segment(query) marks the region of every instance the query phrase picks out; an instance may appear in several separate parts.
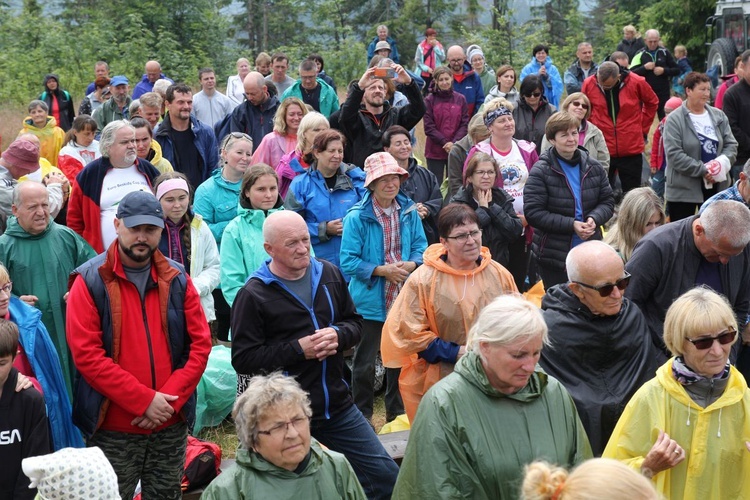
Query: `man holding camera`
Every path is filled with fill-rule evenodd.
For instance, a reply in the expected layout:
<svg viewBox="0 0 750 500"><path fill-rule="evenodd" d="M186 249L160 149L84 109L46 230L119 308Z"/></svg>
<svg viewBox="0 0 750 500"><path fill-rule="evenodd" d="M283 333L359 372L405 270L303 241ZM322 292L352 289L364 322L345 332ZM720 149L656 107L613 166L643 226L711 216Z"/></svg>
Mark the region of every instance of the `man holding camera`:
<svg viewBox="0 0 750 500"><path fill-rule="evenodd" d="M390 126L399 125L409 130L414 127L422 118L425 112L425 105L419 87L400 64L391 64L390 68L396 73L392 83L402 84L403 92L410 103L400 107L392 107L386 97L388 83L391 79L387 76L376 76L376 72L382 72L385 68L368 68L358 82L352 85L347 98L341 108L339 122L341 130L351 145L351 158L345 158L346 162L362 167L366 158L373 153L382 151L382 135Z"/></svg>

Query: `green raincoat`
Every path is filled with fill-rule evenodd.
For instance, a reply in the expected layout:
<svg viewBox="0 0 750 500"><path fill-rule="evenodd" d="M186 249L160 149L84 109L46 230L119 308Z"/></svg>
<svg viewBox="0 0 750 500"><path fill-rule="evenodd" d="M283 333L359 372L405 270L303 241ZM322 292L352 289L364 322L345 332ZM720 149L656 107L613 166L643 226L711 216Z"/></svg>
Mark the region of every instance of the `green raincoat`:
<svg viewBox="0 0 750 500"><path fill-rule="evenodd" d="M454 373L443 379L430 389L420 403L392 498L397 499L425 499L452 498L506 500L518 500L525 465L539 458L567 468L593 456L572 398L560 383L537 368L526 387L511 395L502 394L491 386L477 354L470 351L457 362Z"/></svg>
<svg viewBox="0 0 750 500"><path fill-rule="evenodd" d="M35 305L42 313L42 320L58 353L68 393L72 401L72 392L75 370L67 345L65 330L65 295L68 291L68 276L76 268L95 256L95 252L84 239L68 227L59 225L52 220L42 233L34 235L27 232L19 225L16 217L9 217L6 231L0 238L0 261L8 270L13 286L13 294L17 296L26 295L35 295L39 300Z"/></svg>
<svg viewBox="0 0 750 500"><path fill-rule="evenodd" d="M223 473L209 485L201 496L201 500L273 499L278 500L291 499L295 500L366 499L364 492L351 466L343 455L329 450L324 450L315 439L311 439L311 458L306 468L299 474L273 465L255 453L244 449L237 449L236 465Z"/></svg>

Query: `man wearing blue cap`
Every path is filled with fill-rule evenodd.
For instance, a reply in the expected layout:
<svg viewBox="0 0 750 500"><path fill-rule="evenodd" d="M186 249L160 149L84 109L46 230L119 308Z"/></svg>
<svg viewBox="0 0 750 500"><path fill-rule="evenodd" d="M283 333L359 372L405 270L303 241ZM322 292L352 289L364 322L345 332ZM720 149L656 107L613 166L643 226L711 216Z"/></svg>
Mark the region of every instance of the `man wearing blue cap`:
<svg viewBox="0 0 750 500"><path fill-rule="evenodd" d="M124 75L115 75L110 82L110 90L112 97L98 108L94 111L93 118L97 121L99 133L103 130L105 126L111 122L129 118L128 108L132 100L129 95L129 80Z"/></svg>
<svg viewBox="0 0 750 500"><path fill-rule="evenodd" d="M73 359L80 376L75 387L73 421L86 437L88 445L101 448L117 474L120 494L123 499L131 499L140 480L143 498L180 499L188 430L195 418L195 389L205 368L211 347L210 331L196 289L182 266L165 257L157 248L165 222L160 202L148 191L135 191L126 195L119 204L115 224L117 237L107 250L74 271L68 301L67 338Z"/></svg>

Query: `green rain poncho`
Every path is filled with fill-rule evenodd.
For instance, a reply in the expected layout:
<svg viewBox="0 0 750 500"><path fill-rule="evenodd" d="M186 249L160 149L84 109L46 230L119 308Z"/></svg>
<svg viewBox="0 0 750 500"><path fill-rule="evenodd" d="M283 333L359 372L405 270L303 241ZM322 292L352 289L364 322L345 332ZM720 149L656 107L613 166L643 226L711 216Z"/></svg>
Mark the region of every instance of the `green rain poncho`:
<svg viewBox="0 0 750 500"><path fill-rule="evenodd" d="M506 395L491 387L477 353L469 352L457 362L455 371L430 389L420 403L392 499L470 499L515 500L519 497L524 465L539 459L566 467L573 466L592 456L591 450L573 401L561 383L541 371L536 371L523 389L513 395Z"/></svg>

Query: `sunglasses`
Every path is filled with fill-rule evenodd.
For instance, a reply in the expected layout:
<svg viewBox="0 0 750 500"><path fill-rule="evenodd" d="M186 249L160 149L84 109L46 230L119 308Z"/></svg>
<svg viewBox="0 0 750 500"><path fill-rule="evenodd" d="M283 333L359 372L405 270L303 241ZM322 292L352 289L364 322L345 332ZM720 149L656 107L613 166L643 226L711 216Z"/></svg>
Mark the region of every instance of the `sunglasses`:
<svg viewBox="0 0 750 500"><path fill-rule="evenodd" d="M571 106L578 107L580 107L584 109L589 109L589 107L587 104L577 101L575 101L571 103Z"/></svg>
<svg viewBox="0 0 750 500"><path fill-rule="evenodd" d="M628 287L631 276L626 270L625 272L625 276L613 284L607 284L596 286L590 285L582 282L576 281L572 282L581 286L597 291L602 298L607 297L611 295L616 286L620 291L624 291Z"/></svg>
<svg viewBox="0 0 750 500"><path fill-rule="evenodd" d="M686 340L690 342L699 350L706 350L712 347L715 341L717 341L722 345L724 345L732 343L736 337L737 331L733 329L730 329L714 337L704 337L696 339L692 339L686 338Z"/></svg>
<svg viewBox="0 0 750 500"><path fill-rule="evenodd" d="M534 97L536 98L541 96L543 94L540 92L534 92L532 93L526 94L523 96L528 97Z"/></svg>

